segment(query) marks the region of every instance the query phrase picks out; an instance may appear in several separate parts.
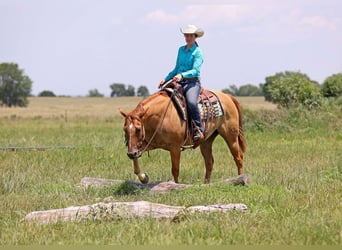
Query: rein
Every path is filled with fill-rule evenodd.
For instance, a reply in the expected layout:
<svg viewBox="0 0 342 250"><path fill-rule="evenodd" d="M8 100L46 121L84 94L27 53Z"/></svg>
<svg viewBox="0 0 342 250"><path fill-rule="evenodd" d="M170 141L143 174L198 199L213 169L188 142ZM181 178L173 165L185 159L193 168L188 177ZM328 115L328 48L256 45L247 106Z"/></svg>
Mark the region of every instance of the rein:
<svg viewBox="0 0 342 250"><path fill-rule="evenodd" d="M159 122L157 127L154 132L152 136L149 140L146 145L141 152L142 155L147 149L150 145L157 133L160 128L161 127L166 116L167 111L170 105L172 100L171 96L169 101L167 105L165 110L164 111L162 118ZM145 126L144 129L145 131ZM145 138L144 140L146 141Z"/></svg>

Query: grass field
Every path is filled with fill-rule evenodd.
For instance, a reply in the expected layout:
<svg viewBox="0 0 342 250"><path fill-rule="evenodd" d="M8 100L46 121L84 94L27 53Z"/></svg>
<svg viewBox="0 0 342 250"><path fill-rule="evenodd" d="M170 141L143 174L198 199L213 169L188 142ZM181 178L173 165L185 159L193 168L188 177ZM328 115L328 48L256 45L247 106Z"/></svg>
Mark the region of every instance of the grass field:
<svg viewBox="0 0 342 250"><path fill-rule="evenodd" d="M153 194L145 190L128 190L118 184L103 188L82 188L76 187L84 176L128 180L136 180L131 162L126 155L122 128L123 121L118 112L119 107L131 111L141 98L30 98L30 107L23 109L0 108L0 147L17 146L27 147L38 146L73 146L77 148L40 151L21 150L14 152L0 151L0 245L84 245L91 244L158 245L186 244L207 245L229 244L242 245L342 245L342 239L342 110L338 109L310 113L299 110L289 112L279 111L271 104L263 102L263 98L239 98L245 113L245 130L248 148L245 158L245 171L252 181L248 187L236 187L223 184L202 186L204 174L204 164L198 149L183 152L180 173L180 182L195 184L193 188L164 194ZM49 225L28 224L20 221L26 214L32 211L91 204L101 201L133 201L144 200L172 205L183 205L187 206L223 203L245 203L249 209L247 213L233 212L229 214L193 215L178 224L167 220L137 219L106 221L87 221L76 223L60 223ZM148 173L151 181L166 181L172 179L168 152L156 150L140 159L142 170ZM212 178L213 182L238 175L233 160L222 139L218 138L214 144L215 163Z"/></svg>

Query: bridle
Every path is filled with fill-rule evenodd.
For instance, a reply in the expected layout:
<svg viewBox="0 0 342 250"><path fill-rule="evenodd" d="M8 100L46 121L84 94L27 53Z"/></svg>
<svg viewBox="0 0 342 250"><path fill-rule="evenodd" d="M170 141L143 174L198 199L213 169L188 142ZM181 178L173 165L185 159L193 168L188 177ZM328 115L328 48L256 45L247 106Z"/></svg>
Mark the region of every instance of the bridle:
<svg viewBox="0 0 342 250"><path fill-rule="evenodd" d="M156 135L158 131L161 127L166 116L166 114L170 105L172 100L172 96L171 96L165 109L163 113L162 118L159 122L150 139L147 142L145 135L145 127L140 117L136 116L130 118L134 119L138 119L141 123L141 128L143 136L140 139L137 143L137 148L140 156L145 152L146 152L148 148L152 142ZM146 143L145 147L141 150L140 151L141 144L142 146L144 141ZM130 143L131 143L131 138L128 143L126 139L126 145L128 146L132 146L127 144ZM131 133L129 134L130 138L132 136Z"/></svg>

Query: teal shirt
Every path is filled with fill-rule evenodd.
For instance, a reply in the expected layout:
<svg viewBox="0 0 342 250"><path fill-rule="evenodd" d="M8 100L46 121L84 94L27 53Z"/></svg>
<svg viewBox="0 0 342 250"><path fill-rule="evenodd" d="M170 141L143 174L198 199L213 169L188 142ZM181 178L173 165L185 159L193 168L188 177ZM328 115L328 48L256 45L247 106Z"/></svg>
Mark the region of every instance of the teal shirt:
<svg viewBox="0 0 342 250"><path fill-rule="evenodd" d="M181 46L178 51L177 59L175 68L166 76L165 80L168 81L178 74L182 74L183 78L189 78L200 77L200 71L203 61L203 54L201 49L195 44L195 45L188 50L186 50L186 44L185 46Z"/></svg>

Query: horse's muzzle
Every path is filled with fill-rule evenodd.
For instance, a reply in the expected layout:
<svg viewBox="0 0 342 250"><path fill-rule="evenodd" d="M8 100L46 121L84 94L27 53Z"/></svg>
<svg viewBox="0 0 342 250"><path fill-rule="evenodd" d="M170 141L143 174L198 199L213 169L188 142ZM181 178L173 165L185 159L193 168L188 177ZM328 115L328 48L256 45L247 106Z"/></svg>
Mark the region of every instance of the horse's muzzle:
<svg viewBox="0 0 342 250"><path fill-rule="evenodd" d="M140 157L141 157L142 153L138 150L130 152L127 152L127 156L131 159L136 159Z"/></svg>

